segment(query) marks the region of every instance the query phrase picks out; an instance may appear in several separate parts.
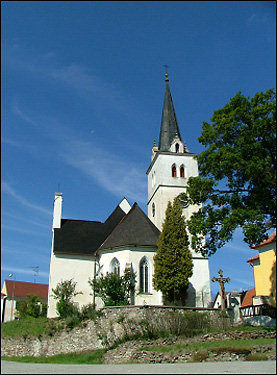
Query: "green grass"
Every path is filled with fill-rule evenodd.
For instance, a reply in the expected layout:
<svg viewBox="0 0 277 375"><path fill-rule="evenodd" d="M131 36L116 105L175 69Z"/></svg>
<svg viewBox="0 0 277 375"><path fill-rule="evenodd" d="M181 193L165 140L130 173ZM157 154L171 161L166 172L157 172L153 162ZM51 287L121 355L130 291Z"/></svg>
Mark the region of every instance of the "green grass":
<svg viewBox="0 0 277 375"><path fill-rule="evenodd" d="M275 332L276 330L276 328L274 327L254 326L248 325L244 324L246 325L241 325L235 326L229 329L229 331L262 331Z"/></svg>
<svg viewBox="0 0 277 375"><path fill-rule="evenodd" d="M49 320L45 317L34 318L26 318L9 322L1 323L1 337L22 337L33 336L37 337L43 334L46 330L47 325Z"/></svg>
<svg viewBox="0 0 277 375"><path fill-rule="evenodd" d="M200 343L183 344L179 343L167 346L145 346L139 349L142 351L151 351L163 353L166 352L176 352L176 353L184 351L191 351L208 350L221 351L225 350L232 351L242 351L251 349L252 346L257 346L269 344L273 344L276 342L275 339L267 338L258 338L256 339L248 339L221 341L204 342Z"/></svg>
<svg viewBox="0 0 277 375"><path fill-rule="evenodd" d="M31 363L40 363L63 364L102 364L102 358L106 351L106 350L102 349L97 350L87 351L84 352L76 353L61 354L49 357L35 357L31 356L17 357L12 357L2 356L1 359L3 360L20 362Z"/></svg>

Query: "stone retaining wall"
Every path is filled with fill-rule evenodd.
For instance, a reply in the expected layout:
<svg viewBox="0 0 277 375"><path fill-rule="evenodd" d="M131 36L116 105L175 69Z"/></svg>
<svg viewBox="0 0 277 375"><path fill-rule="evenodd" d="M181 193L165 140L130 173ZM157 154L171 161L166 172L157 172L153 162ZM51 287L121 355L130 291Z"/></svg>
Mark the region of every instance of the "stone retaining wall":
<svg viewBox="0 0 277 375"><path fill-rule="evenodd" d="M208 312L212 317L216 319L219 311L216 309L180 308L149 306L127 306L125 307L112 307L102 309L103 316L99 317L94 321L87 321L85 327L77 327L68 332L64 331L58 332L53 336L44 335L39 338L1 338L1 355L10 356L50 356L63 353L77 352L86 350L101 349L111 344L127 335L132 336L135 332L139 332L140 328L139 322L144 319L153 323L164 320L168 311L184 311L191 310L203 312Z"/></svg>

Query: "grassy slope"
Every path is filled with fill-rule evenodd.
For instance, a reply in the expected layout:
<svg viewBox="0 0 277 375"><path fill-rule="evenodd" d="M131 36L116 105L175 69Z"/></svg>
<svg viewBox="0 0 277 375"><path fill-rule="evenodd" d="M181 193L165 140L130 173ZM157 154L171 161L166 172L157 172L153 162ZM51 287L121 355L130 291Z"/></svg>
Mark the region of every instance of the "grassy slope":
<svg viewBox="0 0 277 375"><path fill-rule="evenodd" d="M198 352L210 350L215 351L227 350L229 351L248 350L253 346L271 344L275 344L275 339L271 339L257 338L258 339L243 340L234 340L218 341L195 343L186 344L185 342L167 346L151 346L143 347L142 350L145 350L161 352L173 352L177 354L183 351L191 351ZM28 318L1 324L1 337L25 337L29 336L38 337L44 334L54 333L58 330L62 329L63 325L61 321L44 318ZM97 364L102 363L102 357L107 350L95 350L93 351L87 351L80 353L62 354L50 357L2 357L2 359L13 361L41 363L86 364ZM271 328L256 327L246 326L242 326L240 327L236 327L236 330L274 330Z"/></svg>
<svg viewBox="0 0 277 375"><path fill-rule="evenodd" d="M146 351L153 351L162 353L167 352L175 352L177 353L183 351L196 351L205 349L208 350L216 350L220 349L221 350L240 351L247 350L254 346L257 346L269 344L274 344L276 339L266 338L258 338L256 339L248 339L217 341L206 342L186 344L187 343L181 344L180 343L167 346L144 346L139 350Z"/></svg>
<svg viewBox="0 0 277 375"><path fill-rule="evenodd" d="M1 337L20 337L33 336L37 337L41 335L46 332L46 328L48 324L49 319L44 317L34 318L29 317L31 318L27 318L4 323L1 323Z"/></svg>
<svg viewBox="0 0 277 375"><path fill-rule="evenodd" d="M34 357L30 356L20 357L10 357L2 356L1 359L11 361L31 363L42 363L65 364L101 364L103 354L107 351L103 350L96 350L94 351L88 351L80 353L61 354L49 357Z"/></svg>

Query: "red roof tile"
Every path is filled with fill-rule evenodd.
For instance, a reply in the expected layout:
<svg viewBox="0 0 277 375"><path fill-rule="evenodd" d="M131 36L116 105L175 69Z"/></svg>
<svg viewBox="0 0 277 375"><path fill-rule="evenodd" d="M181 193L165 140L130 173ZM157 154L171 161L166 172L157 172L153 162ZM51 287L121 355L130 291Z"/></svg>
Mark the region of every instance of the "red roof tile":
<svg viewBox="0 0 277 375"><path fill-rule="evenodd" d="M239 307L241 308L245 307L250 306L253 304L252 299L252 298L256 296L255 289L254 287L253 289L247 290L242 302L241 306Z"/></svg>
<svg viewBox="0 0 277 375"><path fill-rule="evenodd" d="M9 280L5 280L7 293L7 296L11 297L13 294L13 285L14 287L14 296L17 297L24 297L28 294L34 294L38 296L39 298L48 299L48 284L42 284L26 282Z"/></svg>
<svg viewBox="0 0 277 375"><path fill-rule="evenodd" d="M259 260L259 254L258 254L253 257L248 259L247 262L252 263L254 261Z"/></svg>
<svg viewBox="0 0 277 375"><path fill-rule="evenodd" d="M269 235L268 239L265 240L259 244L253 246L252 248L257 248L271 243L276 242L276 230L275 232L270 235Z"/></svg>

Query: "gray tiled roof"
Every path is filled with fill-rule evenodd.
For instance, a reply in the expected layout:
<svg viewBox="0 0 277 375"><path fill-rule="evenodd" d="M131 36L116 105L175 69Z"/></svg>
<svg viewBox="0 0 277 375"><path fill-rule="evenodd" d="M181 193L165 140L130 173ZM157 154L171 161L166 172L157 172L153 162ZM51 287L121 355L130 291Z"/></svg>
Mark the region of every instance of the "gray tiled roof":
<svg viewBox="0 0 277 375"><path fill-rule="evenodd" d="M126 214L118 205L113 212L105 222L89 221L65 219L61 219L61 228L57 229L54 229L54 253L81 254L89 254L93 255L98 248L122 219Z"/></svg>
<svg viewBox="0 0 277 375"><path fill-rule="evenodd" d="M181 141L182 141L180 132L176 116L172 98L168 82L166 80L166 86L163 106L160 132L159 143L159 151L170 151L170 147L174 138L178 136Z"/></svg>
<svg viewBox="0 0 277 375"><path fill-rule="evenodd" d="M109 236L99 248L99 250L103 250L117 247L128 246L147 246L156 247L158 238L160 231L143 212L135 202L132 208L129 212L121 221L115 228Z"/></svg>

